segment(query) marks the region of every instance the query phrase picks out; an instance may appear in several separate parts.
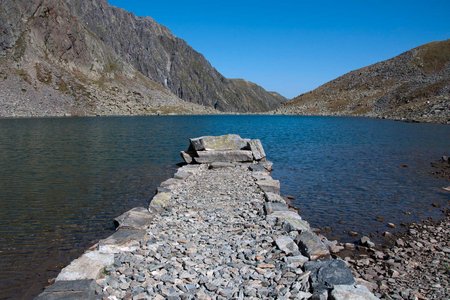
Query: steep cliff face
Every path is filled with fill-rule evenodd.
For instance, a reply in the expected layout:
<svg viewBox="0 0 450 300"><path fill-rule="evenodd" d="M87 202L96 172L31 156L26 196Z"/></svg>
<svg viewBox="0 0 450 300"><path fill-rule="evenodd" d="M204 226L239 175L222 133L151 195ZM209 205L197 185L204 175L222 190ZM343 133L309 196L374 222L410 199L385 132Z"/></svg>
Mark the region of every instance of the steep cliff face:
<svg viewBox="0 0 450 300"><path fill-rule="evenodd" d="M73 13L82 19L86 27L114 50L121 57L146 76L168 88L181 99L199 104L216 108L223 111L238 111L242 112L265 111L275 108L280 105L280 98L274 96L255 85L244 85L225 78L216 70L210 64L202 55L194 50L183 40L176 37L166 28L160 25L150 18L139 18L119 8L110 7L105 0L84 0L70 2Z"/></svg>
<svg viewBox="0 0 450 300"><path fill-rule="evenodd" d="M278 113L324 115L354 115L438 122L446 123L450 121L450 40L427 44L411 50L391 59L348 73L308 93L299 96L288 102L277 110Z"/></svg>
<svg viewBox="0 0 450 300"><path fill-rule="evenodd" d="M156 23L150 18L139 18L121 9L111 7L103 0L62 1L46 0L3 0L0 9L0 71L0 116L57 115L67 114L86 115L173 113L214 113L215 109L240 112L263 111L277 107L283 100L255 85L241 85L220 75L202 56L181 40L173 36L168 29Z"/></svg>

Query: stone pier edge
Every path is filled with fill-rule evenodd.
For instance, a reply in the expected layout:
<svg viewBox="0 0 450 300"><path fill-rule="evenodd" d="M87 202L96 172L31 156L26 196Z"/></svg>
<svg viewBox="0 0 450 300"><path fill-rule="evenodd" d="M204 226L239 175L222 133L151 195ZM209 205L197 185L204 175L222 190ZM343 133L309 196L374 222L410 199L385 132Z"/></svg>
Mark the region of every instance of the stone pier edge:
<svg viewBox="0 0 450 300"><path fill-rule="evenodd" d="M154 215L160 213L171 204L171 188L181 183L194 173L202 164L188 164L178 168L173 177L162 182L151 200L148 208L140 207L133 208L114 219L116 230L113 234L97 243L87 250L78 258L72 261L69 265L62 269L52 285L46 287L44 291L34 299L40 300L59 299L96 299L96 280L105 275L105 268L114 263L114 255L117 253L134 251L140 247L140 243L146 242L145 238L147 226L151 224ZM213 163L207 164L210 169L217 168L235 167L237 165L248 165L254 180L263 193L266 201L263 208L267 220L273 225L281 223L287 234L292 231L300 232L300 237L296 241L302 253L311 261L331 258L330 248L337 247L335 243L329 241L324 237L313 232L307 222L301 218L296 209L290 206L280 194L280 182L271 178L272 163L267 161L248 163ZM368 299L378 299L364 286L359 284L353 279L353 284L339 286L343 292L358 295L363 288L363 294L368 295ZM323 294L315 294L315 299L329 299ZM337 262L345 263L339 259L331 259Z"/></svg>

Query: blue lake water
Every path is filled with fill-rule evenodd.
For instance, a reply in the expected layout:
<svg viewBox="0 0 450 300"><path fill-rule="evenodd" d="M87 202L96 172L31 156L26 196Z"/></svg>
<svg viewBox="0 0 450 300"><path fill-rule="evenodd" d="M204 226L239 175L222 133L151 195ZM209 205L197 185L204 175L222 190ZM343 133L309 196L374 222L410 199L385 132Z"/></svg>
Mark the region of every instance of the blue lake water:
<svg viewBox="0 0 450 300"><path fill-rule="evenodd" d="M269 159L274 162L273 177L281 180L282 193L294 197L293 205L300 209L301 215L315 227L332 227L326 235L346 241L354 239L346 234L350 229L366 235L385 231L387 222L398 224L440 215L440 210L431 206L431 202L447 208L450 196L440 188L449 185L445 180L432 177L430 163L450 153L450 125L417 124L361 118L304 117L286 116L169 116L164 117L65 118L61 119L0 119L0 283L1 299L29 299L38 294L49 278L55 277L61 268L98 240L111 234L113 230L112 219L132 207L147 205L159 183L171 176L180 161L179 152L187 147L189 137L235 133L244 137L261 139ZM377 222L376 216L382 216L385 221Z"/></svg>

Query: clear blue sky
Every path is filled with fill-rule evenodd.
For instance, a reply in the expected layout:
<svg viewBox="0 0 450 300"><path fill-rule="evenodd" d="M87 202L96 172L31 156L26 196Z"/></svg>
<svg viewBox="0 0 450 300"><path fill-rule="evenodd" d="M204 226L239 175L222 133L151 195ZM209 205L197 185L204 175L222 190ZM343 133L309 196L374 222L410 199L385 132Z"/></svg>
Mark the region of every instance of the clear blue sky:
<svg viewBox="0 0 450 300"><path fill-rule="evenodd" d="M400 1L365 0L341 1L303 1L229 0L225 1L213 0L160 0L156 1L136 0L109 0L110 4L123 8L140 16L150 16L160 23L168 27L177 36L186 40L191 46L204 55L219 72L230 78L243 78L262 85L266 89L276 91L290 98L314 88L349 71L395 56L407 50L428 42L450 38L450 0Z"/></svg>

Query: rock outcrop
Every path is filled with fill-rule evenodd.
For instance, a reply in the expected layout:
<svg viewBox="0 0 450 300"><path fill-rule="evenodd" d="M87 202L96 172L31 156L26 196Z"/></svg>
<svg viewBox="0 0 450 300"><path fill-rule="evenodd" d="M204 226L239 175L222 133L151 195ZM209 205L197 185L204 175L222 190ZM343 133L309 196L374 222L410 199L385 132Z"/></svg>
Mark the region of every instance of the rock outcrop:
<svg viewBox="0 0 450 300"><path fill-rule="evenodd" d="M104 0L59 1L45 0L3 0L0 9L0 111L0 116L95 115L111 115L216 113L220 111L237 112L254 112L271 110L279 106L284 99L276 94L268 92L256 85L242 80L233 80L225 78L211 66L207 60L184 41L172 35L170 31L150 18L140 18L121 9L112 7Z"/></svg>
<svg viewBox="0 0 450 300"><path fill-rule="evenodd" d="M300 95L276 110L276 113L287 114L314 115L345 115L379 117L394 119L428 122L450 123L450 40L427 44L411 50L391 59L353 71L325 84L310 92Z"/></svg>
<svg viewBox="0 0 450 300"><path fill-rule="evenodd" d="M190 139L190 144L187 150L181 152L181 156L187 164L196 163L202 164L219 162L220 163L225 163L262 161L265 160L266 154L259 139L251 140L242 138L238 135L234 134L227 134L229 135L217 136L207 136Z"/></svg>

